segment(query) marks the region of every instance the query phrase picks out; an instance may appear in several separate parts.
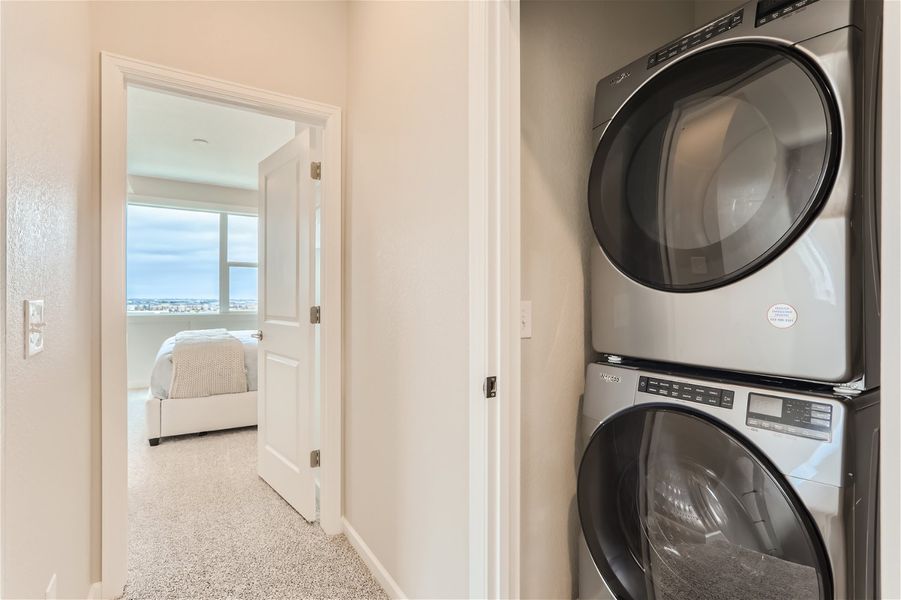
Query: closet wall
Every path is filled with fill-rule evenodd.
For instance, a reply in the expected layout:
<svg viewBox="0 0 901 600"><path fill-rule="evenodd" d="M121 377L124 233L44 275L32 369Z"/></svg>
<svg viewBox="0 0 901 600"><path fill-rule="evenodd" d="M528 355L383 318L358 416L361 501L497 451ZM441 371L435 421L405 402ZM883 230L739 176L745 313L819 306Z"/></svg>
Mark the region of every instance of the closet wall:
<svg viewBox="0 0 901 600"><path fill-rule="evenodd" d="M521 593L527 598L563 598L575 595L576 553L579 528L575 500L577 459L576 436L585 365L591 358L587 304L588 250L594 240L587 214L587 178L593 152L591 130L595 84L602 77L693 27L692 2L664 1L617 1L589 2L526 1L522 5L522 298L533 302L533 337L522 342L522 544Z"/></svg>

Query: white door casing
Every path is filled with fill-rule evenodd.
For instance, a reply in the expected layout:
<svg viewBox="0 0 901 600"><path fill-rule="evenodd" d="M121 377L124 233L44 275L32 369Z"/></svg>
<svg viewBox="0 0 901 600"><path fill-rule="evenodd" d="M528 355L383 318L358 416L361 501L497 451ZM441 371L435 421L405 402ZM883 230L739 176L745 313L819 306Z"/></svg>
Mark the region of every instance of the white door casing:
<svg viewBox="0 0 901 600"><path fill-rule="evenodd" d="M315 324L311 324L310 309L315 303L315 213L316 183L311 176L311 133L308 127L284 146L261 162L259 168L259 315L262 338L259 343L258 428L258 474L308 521L316 520L316 486L310 460L316 426L315 417Z"/></svg>
<svg viewBox="0 0 901 600"><path fill-rule="evenodd" d="M520 65L519 0L501 0L497 2L470 2L469 7L469 91L470 195L469 199L470 307L470 598L520 598L520 349L519 326L521 289L520 280ZM497 377L496 397L486 399L482 382L491 374Z"/></svg>
<svg viewBox="0 0 901 600"><path fill-rule="evenodd" d="M128 514L127 505L127 427L123 398L127 389L126 364L125 274L126 128L126 86L138 85L244 108L289 119L321 131L320 155L324 166L321 181L322 213L322 305L327 308L321 321L321 458L319 494L320 526L329 536L343 532L342 507L342 279L342 111L339 107L205 76L101 51L100 154L101 265L100 270L101 370L100 374L101 418L101 541L100 598L121 597L126 582Z"/></svg>

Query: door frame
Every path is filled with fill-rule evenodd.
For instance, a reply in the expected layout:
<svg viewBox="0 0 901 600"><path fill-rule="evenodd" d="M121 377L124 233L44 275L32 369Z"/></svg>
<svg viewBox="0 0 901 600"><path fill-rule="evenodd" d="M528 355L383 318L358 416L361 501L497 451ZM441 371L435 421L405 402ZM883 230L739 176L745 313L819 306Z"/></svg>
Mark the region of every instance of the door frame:
<svg viewBox="0 0 901 600"><path fill-rule="evenodd" d="M520 598L520 481L521 378L520 301L521 296L520 165L521 140L520 107L520 0L469 3L469 311L469 351L470 471L469 589L471 598ZM485 398L485 377L497 376L496 398Z"/></svg>
<svg viewBox="0 0 901 600"><path fill-rule="evenodd" d="M127 183L126 144L126 85L138 85L256 111L322 128L322 247L321 396L320 526L329 535L342 533L342 226L342 111L339 107L263 90L104 52L101 56L100 193L100 282L101 508L101 566L102 598L114 598L122 593L126 580L127 556L127 374L126 351L125 228Z"/></svg>
<svg viewBox="0 0 901 600"><path fill-rule="evenodd" d="M882 120L879 134L881 143L881 190L882 230L880 255L882 262L880 270L881 282L881 377L879 485L879 509L880 529L878 533L880 570L877 590L882 598L901 598L901 571L897 567L901 559L901 517L897 505L897 499L901 490L901 471L898 466L901 455L901 438L898 434L901 423L901 404L897 401L901 393L901 372L897 369L901 358L901 342L898 337L901 326L901 241L894 233L901 222L901 207L897 201L901 188L901 174L897 168L901 155L899 136L901 132L901 118L895 109L901 89L901 3L886 0L883 4L882 37L882 86L878 109Z"/></svg>

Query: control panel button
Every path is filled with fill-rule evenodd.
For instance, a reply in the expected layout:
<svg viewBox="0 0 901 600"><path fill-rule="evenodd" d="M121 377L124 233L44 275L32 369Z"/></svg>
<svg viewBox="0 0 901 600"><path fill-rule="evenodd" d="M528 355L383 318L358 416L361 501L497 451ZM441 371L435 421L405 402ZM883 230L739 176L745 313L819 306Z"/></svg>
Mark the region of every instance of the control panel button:
<svg viewBox="0 0 901 600"><path fill-rule="evenodd" d="M644 393L682 400L690 402L729 409L733 409L734 391L688 383L645 376L639 376L638 391Z"/></svg>
<svg viewBox="0 0 901 600"><path fill-rule="evenodd" d="M730 390L723 390L721 400L721 407L730 409L733 407L734 399L734 391Z"/></svg>
<svg viewBox="0 0 901 600"><path fill-rule="evenodd" d="M696 46L702 42L724 33L742 23L744 14L744 8L706 25L702 28L669 44L649 55L647 65L649 69L658 65Z"/></svg>

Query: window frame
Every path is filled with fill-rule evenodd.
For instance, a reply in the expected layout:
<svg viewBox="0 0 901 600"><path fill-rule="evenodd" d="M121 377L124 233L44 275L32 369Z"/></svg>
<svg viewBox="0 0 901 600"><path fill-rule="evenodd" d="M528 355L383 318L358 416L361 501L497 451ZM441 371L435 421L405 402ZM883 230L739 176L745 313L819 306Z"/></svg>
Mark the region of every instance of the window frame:
<svg viewBox="0 0 901 600"><path fill-rule="evenodd" d="M254 311L231 311L230 306L230 267L256 268L259 275L259 262L233 261L228 260L228 222L229 216L252 216L258 219L258 212L251 214L240 212L231 211L229 212L220 212L220 234L219 239L220 243L219 262L219 313L224 315L231 314L249 315L258 314L259 308ZM257 302L259 299L259 288L257 294Z"/></svg>
<svg viewBox="0 0 901 600"><path fill-rule="evenodd" d="M258 314L258 308L254 311L230 311L230 267L259 268L259 262L228 261L228 215L258 217L258 208L251 206L186 201L129 195L125 206L140 206L203 213L219 214L219 244L218 271L219 279L218 312L174 313L152 313L128 312L127 316L148 317L188 316L193 317L238 315L239 316L252 316Z"/></svg>

